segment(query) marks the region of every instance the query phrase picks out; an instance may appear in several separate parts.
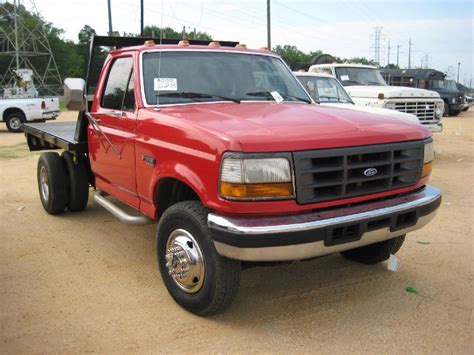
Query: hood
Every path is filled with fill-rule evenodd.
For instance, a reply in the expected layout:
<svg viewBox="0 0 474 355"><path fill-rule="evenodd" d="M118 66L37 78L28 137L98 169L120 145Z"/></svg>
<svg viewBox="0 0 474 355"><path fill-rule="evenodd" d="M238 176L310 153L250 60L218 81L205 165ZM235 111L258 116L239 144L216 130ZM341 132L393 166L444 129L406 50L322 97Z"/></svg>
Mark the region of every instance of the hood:
<svg viewBox="0 0 474 355"><path fill-rule="evenodd" d="M164 107L160 110L160 114L170 117L175 125L181 125L183 130L189 130L191 126L202 131L206 135L211 134L215 137L231 140L239 144L243 152L278 152L365 145L424 139L430 136L430 131L418 124L391 118L380 119L379 115L329 107L323 107L315 104L266 102L244 103L239 104L226 102L222 103L194 104L168 107Z"/></svg>
<svg viewBox="0 0 474 355"><path fill-rule="evenodd" d="M394 86L346 86L345 89L352 97L378 98L379 93L383 93L385 98L440 98L440 96L437 92L428 90L415 88Z"/></svg>
<svg viewBox="0 0 474 355"><path fill-rule="evenodd" d="M457 97L462 96L465 94L461 91L457 90L453 90L442 88L438 88L440 89L436 89L436 93L437 92L441 95L451 97Z"/></svg>
<svg viewBox="0 0 474 355"><path fill-rule="evenodd" d="M363 105L357 105L346 103L321 103L321 105L357 111L370 113L379 115L381 120L389 117L407 120L407 121L419 123L418 116L411 114L402 112L395 110Z"/></svg>

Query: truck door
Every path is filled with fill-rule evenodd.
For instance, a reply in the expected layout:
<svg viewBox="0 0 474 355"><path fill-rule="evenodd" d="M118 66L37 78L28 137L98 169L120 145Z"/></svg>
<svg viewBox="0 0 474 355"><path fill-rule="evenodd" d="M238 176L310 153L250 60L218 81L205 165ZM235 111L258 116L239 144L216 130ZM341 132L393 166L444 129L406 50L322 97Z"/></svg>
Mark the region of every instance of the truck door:
<svg viewBox="0 0 474 355"><path fill-rule="evenodd" d="M91 115L97 122L95 129L90 124L88 135L92 169L96 177L96 183L99 188L138 208L138 200L136 186L135 161L136 111L134 85L133 56L126 56L113 59L106 70L106 79L98 89L103 91L96 95L92 109Z"/></svg>

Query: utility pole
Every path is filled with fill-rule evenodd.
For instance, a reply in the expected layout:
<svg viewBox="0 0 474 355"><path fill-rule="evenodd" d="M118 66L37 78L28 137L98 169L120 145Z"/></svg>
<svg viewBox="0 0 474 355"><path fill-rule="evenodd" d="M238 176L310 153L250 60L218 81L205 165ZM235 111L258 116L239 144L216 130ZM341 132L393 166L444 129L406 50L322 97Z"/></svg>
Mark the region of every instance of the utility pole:
<svg viewBox="0 0 474 355"><path fill-rule="evenodd" d="M108 14L109 30L108 35L111 36L113 35L112 21L111 6L111 0L108 0Z"/></svg>
<svg viewBox="0 0 474 355"><path fill-rule="evenodd" d="M271 49L271 19L270 4L270 0L267 0L267 47L270 51Z"/></svg>
<svg viewBox="0 0 474 355"><path fill-rule="evenodd" d="M400 45L397 45L397 67L399 67L399 53Z"/></svg>
<svg viewBox="0 0 474 355"><path fill-rule="evenodd" d="M460 67L461 63L459 61L458 63L457 78L457 83L459 83L459 81Z"/></svg>
<svg viewBox="0 0 474 355"><path fill-rule="evenodd" d="M388 52L387 65L390 65L390 52L391 50L390 41L388 41Z"/></svg>
<svg viewBox="0 0 474 355"><path fill-rule="evenodd" d="M196 33L196 29L194 26L193 33L193 39L196 39L197 31Z"/></svg>
<svg viewBox="0 0 474 355"><path fill-rule="evenodd" d="M18 71L19 67L19 57L18 38L18 33L17 14L17 2L18 1L14 0L14 22L15 42L15 52L16 68Z"/></svg>
<svg viewBox="0 0 474 355"><path fill-rule="evenodd" d="M412 68L411 67L411 48L413 44L411 40L411 37L409 40L409 45L408 60L408 69Z"/></svg>
<svg viewBox="0 0 474 355"><path fill-rule="evenodd" d="M140 0L140 4L141 6L140 11L141 25L140 29L140 33L143 38L144 34L144 0Z"/></svg>
<svg viewBox="0 0 474 355"><path fill-rule="evenodd" d="M183 26L182 35L182 39L186 39L186 28L185 30L186 26Z"/></svg>
<svg viewBox="0 0 474 355"><path fill-rule="evenodd" d="M423 69L423 58L421 58L421 62L420 69Z"/></svg>
<svg viewBox="0 0 474 355"><path fill-rule="evenodd" d="M425 68L428 69L429 65L429 53L425 53L425 57L424 60L425 64Z"/></svg>

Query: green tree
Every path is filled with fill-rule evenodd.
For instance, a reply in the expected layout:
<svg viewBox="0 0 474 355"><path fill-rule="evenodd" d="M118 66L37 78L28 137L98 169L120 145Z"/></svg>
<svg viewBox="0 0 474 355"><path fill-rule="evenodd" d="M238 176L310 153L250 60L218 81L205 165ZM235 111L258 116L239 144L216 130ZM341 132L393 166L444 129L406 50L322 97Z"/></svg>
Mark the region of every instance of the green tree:
<svg viewBox="0 0 474 355"><path fill-rule="evenodd" d="M292 45L277 45L271 50L281 56L284 61L293 69L300 69L298 68L309 64L312 58L311 54L304 53L303 51L299 50L296 46ZM316 53L315 51L311 53Z"/></svg>

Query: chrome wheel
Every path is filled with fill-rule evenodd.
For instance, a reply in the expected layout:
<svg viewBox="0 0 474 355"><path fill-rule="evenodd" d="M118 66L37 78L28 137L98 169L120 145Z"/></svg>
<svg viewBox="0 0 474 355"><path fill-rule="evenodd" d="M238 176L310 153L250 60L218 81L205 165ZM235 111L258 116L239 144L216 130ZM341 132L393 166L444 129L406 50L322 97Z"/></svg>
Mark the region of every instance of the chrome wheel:
<svg viewBox="0 0 474 355"><path fill-rule="evenodd" d="M193 236L185 230L181 229L175 229L170 235L167 242L165 259L168 272L177 286L182 290L188 293L195 293L200 290L204 282L205 272L204 261L200 247Z"/></svg>
<svg viewBox="0 0 474 355"><path fill-rule="evenodd" d="M18 117L14 117L10 119L9 122L10 127L14 130L19 130L22 124L21 119Z"/></svg>
<svg viewBox="0 0 474 355"><path fill-rule="evenodd" d="M48 175L45 166L42 166L40 170L40 187L42 199L45 201L48 201L49 197L49 184Z"/></svg>

